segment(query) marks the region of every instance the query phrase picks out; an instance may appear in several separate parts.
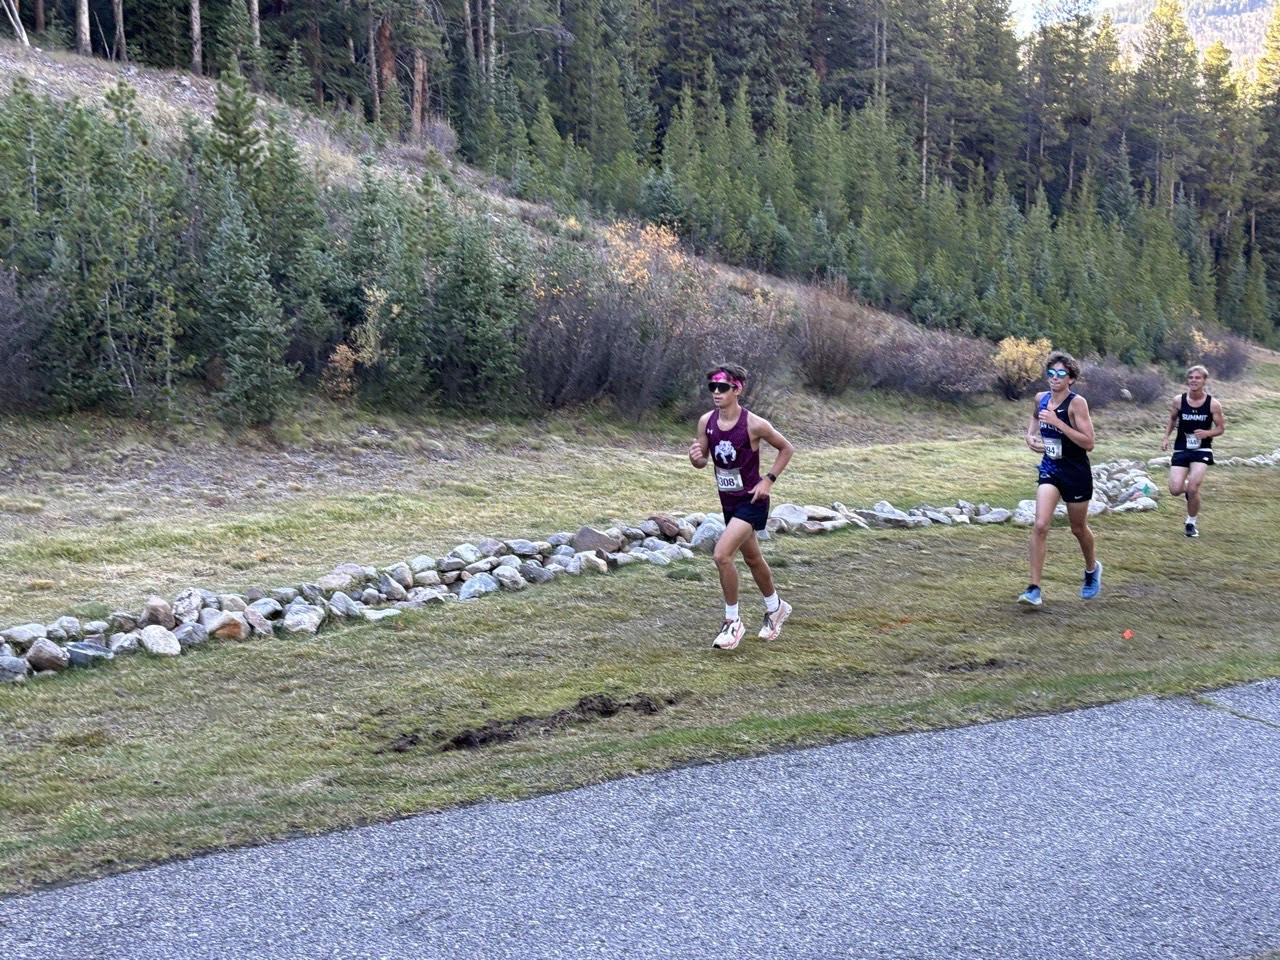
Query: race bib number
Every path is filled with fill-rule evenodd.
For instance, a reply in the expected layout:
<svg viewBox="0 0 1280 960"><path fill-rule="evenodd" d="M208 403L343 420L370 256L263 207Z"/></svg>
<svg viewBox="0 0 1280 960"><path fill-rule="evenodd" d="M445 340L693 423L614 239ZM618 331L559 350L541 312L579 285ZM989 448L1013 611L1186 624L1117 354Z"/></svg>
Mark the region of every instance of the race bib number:
<svg viewBox="0 0 1280 960"><path fill-rule="evenodd" d="M1189 433L1185 435L1185 448L1188 450L1198 450L1201 445L1201 438L1197 435L1193 433Z"/></svg>
<svg viewBox="0 0 1280 960"><path fill-rule="evenodd" d="M1043 439L1045 456L1046 455L1053 460L1057 460L1061 459L1063 452L1062 439L1059 437L1044 437Z"/></svg>
<svg viewBox="0 0 1280 960"><path fill-rule="evenodd" d="M743 492L744 486L739 469L730 469L716 467L716 478L718 491L724 493Z"/></svg>

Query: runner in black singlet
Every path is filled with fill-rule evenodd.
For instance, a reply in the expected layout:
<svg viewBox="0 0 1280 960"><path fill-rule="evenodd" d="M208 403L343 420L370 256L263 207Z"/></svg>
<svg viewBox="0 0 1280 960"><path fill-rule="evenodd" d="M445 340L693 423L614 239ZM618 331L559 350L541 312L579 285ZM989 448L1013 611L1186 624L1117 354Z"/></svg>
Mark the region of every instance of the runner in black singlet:
<svg viewBox="0 0 1280 960"><path fill-rule="evenodd" d="M689 449L690 462L699 470L712 462L726 527L713 550L725 603L725 619L712 645L719 649L734 650L746 630L738 612L738 575L734 559L740 551L765 599L764 623L758 635L763 639L774 639L793 608L777 596L770 570L761 551L755 531L764 529L769 513L769 496L772 486L791 458L793 447L768 421L751 413L738 402L746 381L746 371L738 365L725 363L710 370L706 380L716 408L701 417L697 437ZM779 452L770 470L762 479L759 472L759 444L764 439Z"/></svg>
<svg viewBox="0 0 1280 960"><path fill-rule="evenodd" d="M1176 432L1170 470L1170 491L1175 497L1185 494L1188 504L1184 530L1186 537L1199 537L1198 518L1200 506L1200 488L1209 466L1213 464L1212 439L1224 433L1225 425L1221 403L1205 391L1209 373L1204 366L1196 365L1188 369L1186 377L1188 389L1173 401L1161 449L1168 451L1171 433Z"/></svg>
<svg viewBox="0 0 1280 960"><path fill-rule="evenodd" d="M1039 468L1036 501L1036 513L1030 548L1031 584L1018 598L1018 602L1038 607L1043 603L1040 581L1045 561L1047 536L1059 498L1066 503L1072 532L1080 545L1086 563L1081 598L1095 598L1101 590L1102 565L1096 561L1093 536L1087 522L1089 503L1094 492L1088 453L1094 447L1094 433L1087 401L1070 389L1081 374L1079 363L1069 354L1056 350L1047 359L1047 373L1050 389L1037 395L1025 439L1029 449L1044 453Z"/></svg>

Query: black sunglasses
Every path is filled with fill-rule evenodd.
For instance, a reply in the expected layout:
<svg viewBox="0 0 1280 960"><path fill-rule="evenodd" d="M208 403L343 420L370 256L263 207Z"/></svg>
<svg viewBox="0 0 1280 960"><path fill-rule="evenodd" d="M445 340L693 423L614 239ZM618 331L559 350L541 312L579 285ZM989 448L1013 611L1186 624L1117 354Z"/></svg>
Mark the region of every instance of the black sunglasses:
<svg viewBox="0 0 1280 960"><path fill-rule="evenodd" d="M708 390L714 393L719 393L728 392L734 389L734 384L722 381L708 382Z"/></svg>

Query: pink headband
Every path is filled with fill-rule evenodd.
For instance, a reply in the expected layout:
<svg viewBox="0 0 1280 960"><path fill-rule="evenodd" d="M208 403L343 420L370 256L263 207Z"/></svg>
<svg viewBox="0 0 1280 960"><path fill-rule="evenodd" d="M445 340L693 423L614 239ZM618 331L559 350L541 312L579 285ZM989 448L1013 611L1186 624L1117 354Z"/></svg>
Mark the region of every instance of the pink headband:
<svg viewBox="0 0 1280 960"><path fill-rule="evenodd" d="M710 382L725 382L730 383L739 389L743 386L741 382L735 378L722 371L718 371L710 377Z"/></svg>

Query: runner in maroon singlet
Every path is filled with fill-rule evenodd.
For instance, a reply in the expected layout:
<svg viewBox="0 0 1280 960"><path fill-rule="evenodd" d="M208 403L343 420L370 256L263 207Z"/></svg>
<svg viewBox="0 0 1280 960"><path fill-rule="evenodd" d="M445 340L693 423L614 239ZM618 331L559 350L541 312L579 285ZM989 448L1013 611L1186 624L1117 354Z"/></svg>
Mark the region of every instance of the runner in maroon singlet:
<svg viewBox="0 0 1280 960"><path fill-rule="evenodd" d="M765 600L764 623L758 635L763 639L774 639L793 608L777 596L770 570L762 554L756 531L764 529L769 513L769 495L774 482L790 460L794 448L768 421L748 411L738 402L746 380L746 371L738 365L726 363L709 370L706 378L716 408L700 418L697 438L688 449L692 466L701 469L712 463L726 526L716 545L714 555L725 603L725 619L712 645L718 649L733 650L746 632L738 611L738 576L735 557L740 552ZM762 438L779 451L770 471L762 478L759 471L759 445Z"/></svg>

